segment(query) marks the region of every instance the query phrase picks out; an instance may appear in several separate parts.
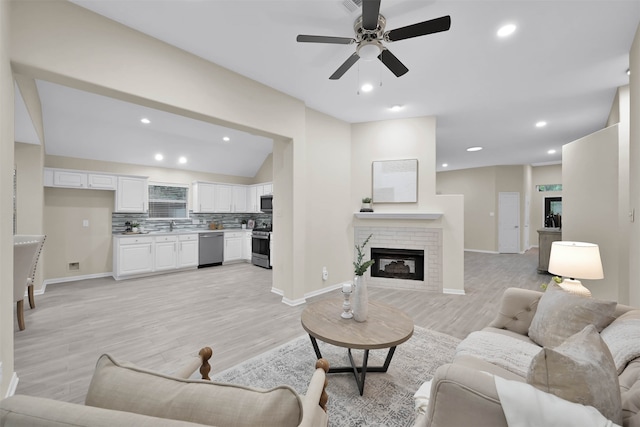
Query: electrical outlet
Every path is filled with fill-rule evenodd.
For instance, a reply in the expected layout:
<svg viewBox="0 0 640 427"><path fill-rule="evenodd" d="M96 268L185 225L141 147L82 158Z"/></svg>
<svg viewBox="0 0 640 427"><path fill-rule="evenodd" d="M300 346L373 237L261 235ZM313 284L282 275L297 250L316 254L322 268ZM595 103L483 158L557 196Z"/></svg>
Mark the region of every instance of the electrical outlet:
<svg viewBox="0 0 640 427"><path fill-rule="evenodd" d="M323 267L322 272L322 277L323 281L329 280L328 279L328 271L326 267Z"/></svg>

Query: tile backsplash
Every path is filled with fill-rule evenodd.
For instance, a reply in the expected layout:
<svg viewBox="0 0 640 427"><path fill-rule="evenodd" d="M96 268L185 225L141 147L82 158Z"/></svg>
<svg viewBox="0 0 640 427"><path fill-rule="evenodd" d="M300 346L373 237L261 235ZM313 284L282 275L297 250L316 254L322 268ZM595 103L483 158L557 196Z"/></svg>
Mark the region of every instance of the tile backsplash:
<svg viewBox="0 0 640 427"><path fill-rule="evenodd" d="M272 223L272 214L260 213L236 213L230 214L194 213L190 213L190 218L186 219L175 219L175 230L186 229L190 230L209 229L210 223L221 224L224 229L240 229L242 220L248 221L252 218L255 222L255 227L260 227ZM112 213L112 233L119 233L124 232L126 228L125 224L127 221L139 223L143 231L155 232L160 231L169 231L170 227L170 220L152 219L148 219L148 214L136 213Z"/></svg>

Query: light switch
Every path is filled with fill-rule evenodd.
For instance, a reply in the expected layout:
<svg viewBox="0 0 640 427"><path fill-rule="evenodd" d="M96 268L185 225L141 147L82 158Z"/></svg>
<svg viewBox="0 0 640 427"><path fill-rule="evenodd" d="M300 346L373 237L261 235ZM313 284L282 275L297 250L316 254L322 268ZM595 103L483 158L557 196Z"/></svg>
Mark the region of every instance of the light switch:
<svg viewBox="0 0 640 427"><path fill-rule="evenodd" d="M84 228L85 227L89 227L89 221L88 219L84 219L82 224Z"/></svg>

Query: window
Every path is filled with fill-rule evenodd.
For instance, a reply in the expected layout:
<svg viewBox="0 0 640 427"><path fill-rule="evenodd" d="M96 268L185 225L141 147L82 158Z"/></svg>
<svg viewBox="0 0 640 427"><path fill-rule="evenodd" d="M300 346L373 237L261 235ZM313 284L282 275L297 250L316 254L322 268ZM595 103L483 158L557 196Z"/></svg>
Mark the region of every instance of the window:
<svg viewBox="0 0 640 427"><path fill-rule="evenodd" d="M537 190L538 192L557 191L562 191L562 184L553 184L551 185L537 185Z"/></svg>
<svg viewBox="0 0 640 427"><path fill-rule="evenodd" d="M176 184L149 184L149 218L188 218L188 186Z"/></svg>

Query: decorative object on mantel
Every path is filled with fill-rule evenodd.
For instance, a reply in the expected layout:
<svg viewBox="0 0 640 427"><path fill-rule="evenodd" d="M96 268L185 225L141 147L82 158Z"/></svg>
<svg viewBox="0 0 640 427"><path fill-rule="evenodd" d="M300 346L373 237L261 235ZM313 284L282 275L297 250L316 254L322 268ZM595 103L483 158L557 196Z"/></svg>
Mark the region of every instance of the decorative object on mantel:
<svg viewBox="0 0 640 427"><path fill-rule="evenodd" d="M351 309L350 298L352 291L352 285L349 283L344 283L342 289L344 299L343 306L343 312L340 316L345 319L349 319L353 318L353 314Z"/></svg>
<svg viewBox="0 0 640 427"><path fill-rule="evenodd" d="M363 263L364 253L364 249L373 234L370 234L365 240L362 245L355 245L357 252L356 261L352 264L354 265L355 275L353 283L353 298L352 309L354 321L362 322L366 321L368 314L368 297L367 286L364 274L369 267L374 263L374 260L369 260Z"/></svg>
<svg viewBox="0 0 640 427"><path fill-rule="evenodd" d="M402 160L376 161L372 162L372 171L373 199L377 203L414 203L418 202L417 193L418 169L418 159Z"/></svg>
<svg viewBox="0 0 640 427"><path fill-rule="evenodd" d="M362 203L361 207L360 212L373 212L373 208L372 210L371 205L372 200L370 197L366 197L362 199Z"/></svg>

